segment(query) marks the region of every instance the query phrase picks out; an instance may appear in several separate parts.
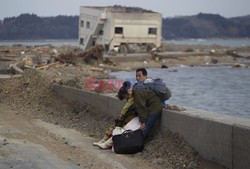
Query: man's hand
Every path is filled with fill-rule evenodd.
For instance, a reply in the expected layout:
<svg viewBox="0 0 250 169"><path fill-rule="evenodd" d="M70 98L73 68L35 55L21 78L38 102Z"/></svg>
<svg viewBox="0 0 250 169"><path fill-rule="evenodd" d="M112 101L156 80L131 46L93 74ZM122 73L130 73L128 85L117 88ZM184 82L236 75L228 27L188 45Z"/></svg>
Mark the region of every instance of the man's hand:
<svg viewBox="0 0 250 169"><path fill-rule="evenodd" d="M141 123L140 129L144 130L145 129L146 129L145 123Z"/></svg>

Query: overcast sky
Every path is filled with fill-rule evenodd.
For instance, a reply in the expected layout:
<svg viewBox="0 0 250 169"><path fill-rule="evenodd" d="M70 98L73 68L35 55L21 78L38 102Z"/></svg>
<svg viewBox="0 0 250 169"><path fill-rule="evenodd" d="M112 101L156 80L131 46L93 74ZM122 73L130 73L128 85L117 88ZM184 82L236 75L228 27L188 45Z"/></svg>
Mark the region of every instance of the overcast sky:
<svg viewBox="0 0 250 169"><path fill-rule="evenodd" d="M219 14L225 17L230 17L246 15L250 14L250 0L0 0L0 19L3 19L5 17L17 16L23 13L33 13L42 16L72 15L79 15L79 6L101 6L114 5L133 6L140 7L162 13L164 17L170 17L184 15L194 15L200 13L198 12Z"/></svg>

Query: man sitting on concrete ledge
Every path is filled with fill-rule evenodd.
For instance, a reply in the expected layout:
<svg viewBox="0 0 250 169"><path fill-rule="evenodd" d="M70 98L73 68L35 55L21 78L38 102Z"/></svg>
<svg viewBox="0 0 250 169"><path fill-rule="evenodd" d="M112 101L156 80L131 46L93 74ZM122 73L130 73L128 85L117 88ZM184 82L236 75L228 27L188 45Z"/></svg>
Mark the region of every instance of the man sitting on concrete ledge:
<svg viewBox="0 0 250 169"><path fill-rule="evenodd" d="M141 126L140 127L143 131L144 138L146 138L147 137L149 132L153 126L155 122L161 118L162 111L163 107L162 103L160 99L153 90L149 90L144 82L147 78L147 72L145 68L140 68L136 70L136 78L137 82L133 87L133 91L134 101L136 109L137 114L138 112L139 121L141 122Z"/></svg>

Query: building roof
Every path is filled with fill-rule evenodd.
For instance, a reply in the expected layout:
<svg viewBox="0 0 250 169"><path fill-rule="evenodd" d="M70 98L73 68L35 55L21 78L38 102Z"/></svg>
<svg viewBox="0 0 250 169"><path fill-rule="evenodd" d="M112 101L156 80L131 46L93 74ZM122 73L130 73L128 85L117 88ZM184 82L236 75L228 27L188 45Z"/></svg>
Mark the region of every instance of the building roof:
<svg viewBox="0 0 250 169"><path fill-rule="evenodd" d="M90 8L101 10L107 10L111 12L132 13L158 13L150 10L148 10L138 7L129 7L117 5L113 5L115 6L85 6L83 7Z"/></svg>

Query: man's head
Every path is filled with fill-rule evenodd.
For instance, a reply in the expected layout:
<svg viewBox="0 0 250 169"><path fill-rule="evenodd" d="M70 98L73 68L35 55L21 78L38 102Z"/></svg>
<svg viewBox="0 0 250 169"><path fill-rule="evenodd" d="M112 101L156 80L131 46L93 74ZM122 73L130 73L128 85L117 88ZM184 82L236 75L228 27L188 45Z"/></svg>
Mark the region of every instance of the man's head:
<svg viewBox="0 0 250 169"><path fill-rule="evenodd" d="M136 80L139 81L143 81L147 79L147 72L145 68L138 68L136 71Z"/></svg>

